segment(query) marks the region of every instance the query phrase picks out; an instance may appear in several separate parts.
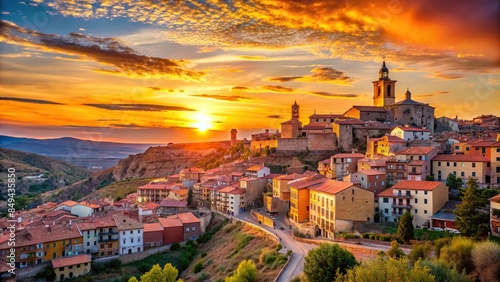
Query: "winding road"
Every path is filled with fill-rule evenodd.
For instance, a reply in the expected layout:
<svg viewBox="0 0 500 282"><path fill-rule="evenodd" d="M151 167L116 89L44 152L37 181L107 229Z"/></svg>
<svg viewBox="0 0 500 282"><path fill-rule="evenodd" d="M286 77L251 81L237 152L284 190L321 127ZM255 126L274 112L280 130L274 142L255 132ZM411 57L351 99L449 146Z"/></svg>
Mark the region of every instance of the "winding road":
<svg viewBox="0 0 500 282"><path fill-rule="evenodd" d="M277 235L280 240L280 242L283 246L283 251L292 250L294 254L287 267L283 271L277 282L287 282L296 276L301 274L303 271L304 259L308 252L308 251L317 247L317 245L295 241L292 237L292 231L285 224L285 217L283 213L275 217L276 229L267 226L263 224L259 224L257 220L248 211L239 214L236 218L240 219L240 220L256 224L268 231ZM373 255L368 255L365 251L386 251L390 249L390 246L367 244L359 245L355 245L347 243L334 242L345 248L354 247L359 250L364 250L364 252L350 250L356 257L358 260L373 257ZM408 255L409 251L407 248L402 250ZM279 229L283 226L283 230Z"/></svg>

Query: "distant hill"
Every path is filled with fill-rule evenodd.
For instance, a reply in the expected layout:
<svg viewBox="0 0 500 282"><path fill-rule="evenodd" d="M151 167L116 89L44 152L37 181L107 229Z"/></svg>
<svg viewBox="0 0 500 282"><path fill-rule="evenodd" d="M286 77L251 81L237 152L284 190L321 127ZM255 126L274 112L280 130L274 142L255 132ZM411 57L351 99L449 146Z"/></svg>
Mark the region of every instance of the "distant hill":
<svg viewBox="0 0 500 282"><path fill-rule="evenodd" d="M31 198L35 198L41 193L75 183L90 176L90 172L86 169L66 162L37 154L8 149L0 148L0 187L1 195L6 195L8 168L15 168L16 193ZM4 206L0 203L0 209Z"/></svg>
<svg viewBox="0 0 500 282"><path fill-rule="evenodd" d="M0 135L0 148L10 149L39 154L50 157L64 160L77 165L89 168L96 166L104 169L114 166L118 161L131 155L143 152L148 148L157 145L153 144L139 144L127 143L101 142L72 138L68 137L52 139L44 139L22 138Z"/></svg>

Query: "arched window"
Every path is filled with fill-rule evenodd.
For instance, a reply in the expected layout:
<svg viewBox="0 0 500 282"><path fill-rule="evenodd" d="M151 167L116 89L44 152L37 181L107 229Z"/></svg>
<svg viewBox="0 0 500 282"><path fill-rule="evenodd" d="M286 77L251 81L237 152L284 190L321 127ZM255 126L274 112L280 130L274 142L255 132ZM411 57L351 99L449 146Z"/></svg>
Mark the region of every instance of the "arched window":
<svg viewBox="0 0 500 282"><path fill-rule="evenodd" d="M387 97L391 97L391 85L387 85Z"/></svg>

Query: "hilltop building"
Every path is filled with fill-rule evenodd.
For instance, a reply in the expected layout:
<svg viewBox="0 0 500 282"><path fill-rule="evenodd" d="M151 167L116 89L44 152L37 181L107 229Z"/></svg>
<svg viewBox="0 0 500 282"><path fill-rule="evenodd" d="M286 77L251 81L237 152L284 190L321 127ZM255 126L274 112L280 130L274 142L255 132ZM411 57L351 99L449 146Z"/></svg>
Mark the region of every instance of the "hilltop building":
<svg viewBox="0 0 500 282"><path fill-rule="evenodd" d="M354 146L362 144L371 136L379 136L390 132L397 127L395 134L405 141L422 140L429 140L431 135L434 131L434 108L430 105L413 100L408 88L402 101L396 102L396 80L392 80L389 76L389 70L384 61L380 70L378 80L373 81L373 106L355 105L342 114L319 114L315 113L309 117L309 123L303 126L300 120L300 107L295 100L291 108L291 119L281 123L281 137L277 139L277 150L282 151L323 150L333 150L339 148L347 150Z"/></svg>

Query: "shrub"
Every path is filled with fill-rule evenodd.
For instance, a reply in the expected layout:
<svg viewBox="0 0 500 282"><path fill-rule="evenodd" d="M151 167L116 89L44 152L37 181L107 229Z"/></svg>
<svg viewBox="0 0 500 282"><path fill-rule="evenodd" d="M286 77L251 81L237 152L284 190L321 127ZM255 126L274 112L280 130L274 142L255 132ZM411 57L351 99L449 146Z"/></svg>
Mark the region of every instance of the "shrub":
<svg viewBox="0 0 500 282"><path fill-rule="evenodd" d="M42 278L46 279L48 281L53 281L56 277L56 275L53 268L50 266L46 266L42 271L38 272L35 276L35 278L39 279Z"/></svg>
<svg viewBox="0 0 500 282"><path fill-rule="evenodd" d="M412 249L409 254L408 257L411 263L413 264L420 259L424 260L430 258L430 255L433 249L432 245L430 243L426 242L424 243L418 243L413 246Z"/></svg>
<svg viewBox="0 0 500 282"><path fill-rule="evenodd" d="M176 251L181 249L181 247L179 243L173 243L170 248L170 251Z"/></svg>
<svg viewBox="0 0 500 282"><path fill-rule="evenodd" d="M278 251L279 251L283 248L282 244L277 244L276 249Z"/></svg>
<svg viewBox="0 0 500 282"><path fill-rule="evenodd" d="M367 239L369 239L371 234L369 233L363 233L362 236L362 238Z"/></svg>
<svg viewBox="0 0 500 282"><path fill-rule="evenodd" d="M465 271L466 275L472 272L474 265L473 265L471 256L474 245L473 241L467 238L463 237L455 237L449 245L442 247L440 255L440 260L444 261L451 267L453 267L459 272Z"/></svg>
<svg viewBox="0 0 500 282"><path fill-rule="evenodd" d="M434 241L434 247L435 255L438 259L440 257L441 249L445 246L449 245L451 241L451 238L442 238Z"/></svg>
<svg viewBox="0 0 500 282"><path fill-rule="evenodd" d="M396 241L392 241L391 243L391 247L388 251L387 253L390 257L398 259L399 258L404 257L405 254L404 253L401 249L399 243Z"/></svg>
<svg viewBox="0 0 500 282"><path fill-rule="evenodd" d="M199 273L203 268L203 261L199 260L201 261L199 261L195 264L194 269L193 268L194 273Z"/></svg>
<svg viewBox="0 0 500 282"><path fill-rule="evenodd" d="M204 251L201 255L201 257L206 257L207 255L206 251L205 253Z"/></svg>
<svg viewBox="0 0 500 282"><path fill-rule="evenodd" d="M327 244L321 243L318 248L310 250L304 260L304 272L308 280L316 282L329 281L327 282L334 281L338 274L345 274L347 270L358 264L352 253L342 248L337 244Z"/></svg>
<svg viewBox="0 0 500 282"><path fill-rule="evenodd" d="M201 273L198 279L198 281L201 281L199 282L207 280L209 277L204 271L203 273Z"/></svg>
<svg viewBox="0 0 500 282"><path fill-rule="evenodd" d="M472 259L473 263L481 281L494 281L500 277L500 245L493 242L482 242L475 245L472 251Z"/></svg>
<svg viewBox="0 0 500 282"><path fill-rule="evenodd" d="M293 251L292 250L288 250L286 254L287 257L290 257L293 253Z"/></svg>

